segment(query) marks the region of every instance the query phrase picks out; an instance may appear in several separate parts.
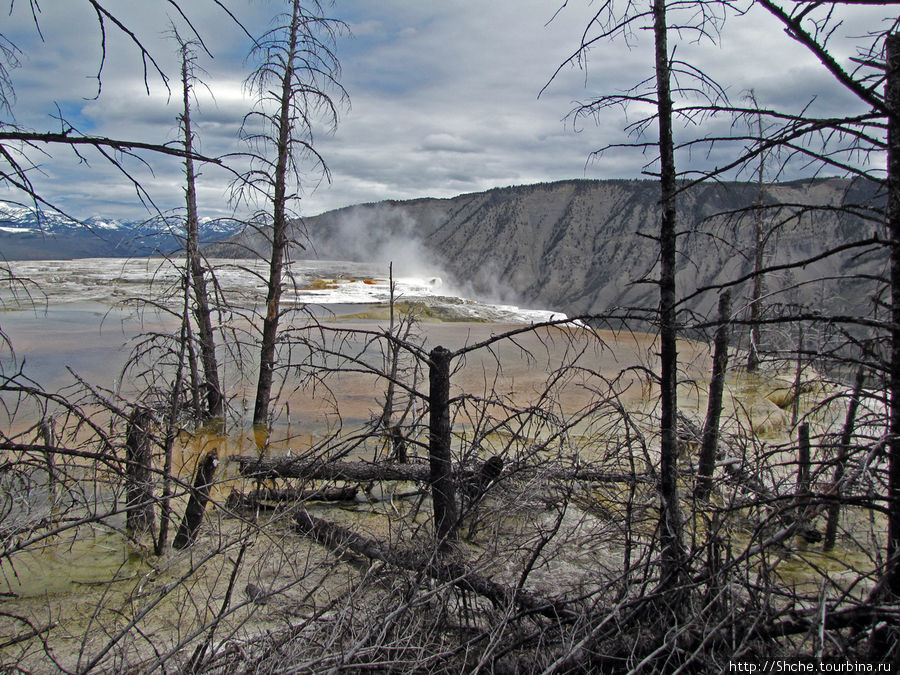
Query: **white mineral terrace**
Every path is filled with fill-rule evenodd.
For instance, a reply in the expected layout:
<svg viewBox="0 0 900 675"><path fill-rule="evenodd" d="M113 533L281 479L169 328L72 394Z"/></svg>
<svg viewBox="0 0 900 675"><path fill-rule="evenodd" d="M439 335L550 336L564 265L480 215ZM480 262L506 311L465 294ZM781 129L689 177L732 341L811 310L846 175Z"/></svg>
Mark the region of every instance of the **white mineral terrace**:
<svg viewBox="0 0 900 675"><path fill-rule="evenodd" d="M147 298L152 288L154 297L169 298L168 305L176 305L184 261L158 258L142 259L100 258L62 261L13 261L8 264L15 281L0 288L0 306L8 310L31 305L73 303L91 301L112 304L135 298ZM391 297L390 270L372 264L337 261L302 260L286 266L283 285L284 303L327 308L328 312L339 315L348 307L388 304ZM426 304L448 319L527 323L565 319L565 313L523 307L478 299L457 288L438 272L412 276L401 272L394 279L394 297L399 302ZM229 300L242 307L257 306L263 302L269 263L261 260L211 260L207 262L214 271L218 286Z"/></svg>

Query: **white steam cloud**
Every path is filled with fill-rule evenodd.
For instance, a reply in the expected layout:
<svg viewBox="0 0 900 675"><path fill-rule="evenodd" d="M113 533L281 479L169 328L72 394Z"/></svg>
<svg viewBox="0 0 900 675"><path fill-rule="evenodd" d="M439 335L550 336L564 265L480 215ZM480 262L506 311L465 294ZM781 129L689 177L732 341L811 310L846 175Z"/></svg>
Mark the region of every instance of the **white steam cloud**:
<svg viewBox="0 0 900 675"><path fill-rule="evenodd" d="M369 263L382 270L385 275L392 264L394 277L441 278L445 286L456 285L437 256L424 245L420 225L405 212L387 207L370 209L345 209L334 213L334 218L324 222L318 222L308 233L311 245L310 252L319 259L347 260Z"/></svg>
<svg viewBox="0 0 900 675"><path fill-rule="evenodd" d="M517 290L530 279L506 279L497 262L480 256L475 264L468 264L464 273L454 274L451 266L426 244L426 239L444 223L440 210L424 210L417 215L414 203L400 209L388 203L344 208L325 214L308 225L309 245L307 256L322 260L341 260L365 263L373 267L377 274L386 276L392 264L394 279L409 278L423 280L442 295L453 296L516 308L528 304Z"/></svg>

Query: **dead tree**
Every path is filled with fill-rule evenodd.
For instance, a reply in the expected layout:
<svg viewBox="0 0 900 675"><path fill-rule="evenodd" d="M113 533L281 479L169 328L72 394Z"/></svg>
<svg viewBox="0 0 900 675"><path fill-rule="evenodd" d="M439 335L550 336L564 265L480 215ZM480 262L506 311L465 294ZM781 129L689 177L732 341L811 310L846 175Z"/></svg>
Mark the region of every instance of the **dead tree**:
<svg viewBox="0 0 900 675"><path fill-rule="evenodd" d="M206 414L214 419L224 415L223 397L219 377L207 281L199 246L199 224L196 195L196 177L192 155L194 139L191 120L191 100L194 78L194 56L191 43L179 39L182 62L181 77L183 92L183 111L181 118L185 155L186 247L187 264L193 298L194 315L196 320L204 381L203 385L206 402Z"/></svg>
<svg viewBox="0 0 900 675"><path fill-rule="evenodd" d="M747 354L746 368L748 373L757 372L760 360L759 354L761 337L760 322L762 311L761 305L764 286L764 278L765 246L767 238L763 231L763 212L765 168L765 151L759 153L759 162L757 174L757 196L753 216L754 237L753 256L753 277L749 304L750 342ZM762 115L757 115L756 119L758 144L762 147L765 140L762 119ZM755 95L751 90L749 97L754 107L758 107Z"/></svg>
<svg viewBox="0 0 900 675"><path fill-rule="evenodd" d="M403 481L428 482L431 477L430 466L425 464L379 463L338 461L326 462L298 457L264 457L231 455L228 460L238 463L240 473L243 477L260 481L278 478L297 478L301 479L356 482L387 481ZM463 483L484 485L501 477L518 476L529 478L539 475L555 480L600 483L644 484L651 480L647 476L598 469L588 464L583 466L552 462L542 462L537 466L510 464L503 463L501 458L494 456L476 470L468 466L457 464L452 465L451 472L454 483Z"/></svg>
<svg viewBox="0 0 900 675"><path fill-rule="evenodd" d="M895 32L885 39L887 81L885 99L888 115L887 153L888 157L888 222L891 241L890 254L891 302L892 319L891 338L891 363L889 389L890 399L890 438L889 445L890 471L889 494L891 507L887 553L889 586L895 598L900 598L900 33Z"/></svg>
<svg viewBox="0 0 900 675"><path fill-rule="evenodd" d="M665 0L654 0L652 12L655 52L655 79L659 132L661 215L659 234L660 258L659 288L660 292L659 325L661 347L660 360L661 415L660 424L660 481L659 486L660 508L661 582L667 585L677 581L683 573L684 559L681 514L677 484L677 381L678 375L676 293L676 196L677 192L673 132L673 107L670 81L671 73Z"/></svg>
<svg viewBox="0 0 900 675"><path fill-rule="evenodd" d="M55 429L55 424L54 419L45 417L39 422L38 431L39 438L43 440L44 444L49 447L54 447L58 444ZM52 502L56 502L57 490L57 480L54 456L52 452L45 452L44 457L47 469L47 477L48 487Z"/></svg>
<svg viewBox="0 0 900 675"><path fill-rule="evenodd" d="M795 373L793 385L793 395L791 401L791 425L796 426L799 419L800 402L802 391L802 381L804 365L804 355L805 349L803 324L801 323L798 329L798 337L795 367Z"/></svg>
<svg viewBox="0 0 900 675"><path fill-rule="evenodd" d="M304 510L296 515L295 520L299 531L310 536L321 544L338 551L346 549L358 554L418 573L423 573L436 580L474 592L488 599L500 607L512 605L524 610L556 620L570 621L578 617L577 613L566 607L566 603L540 597L523 589L506 587L490 579L472 572L458 562L441 562L429 554L416 551L397 551L376 541L365 538L345 528L310 515Z"/></svg>
<svg viewBox="0 0 900 675"><path fill-rule="evenodd" d="M826 552L831 550L835 547L837 531L841 508L841 496L847 462L849 458L857 412L859 407L865 373L864 368L859 368L850 399L835 459L834 475L829 493L834 500L829 506L823 548Z"/></svg>
<svg viewBox="0 0 900 675"><path fill-rule="evenodd" d="M799 512L800 527L807 531L812 531L808 521L808 508L810 500L810 479L811 459L810 428L808 423L804 422L798 426L798 460L797 479L796 500Z"/></svg>
<svg viewBox="0 0 900 675"><path fill-rule="evenodd" d="M347 94L338 82L340 67L332 48L336 34L345 28L343 23L309 12L299 0L292 0L289 13L282 16L278 25L256 41L251 57L260 59L260 64L248 80L248 86L256 95L256 109L245 116L241 132L250 146L251 169L236 186L239 196L266 203L257 220L270 243L265 305L259 350L259 368L252 424L263 428L267 424L274 380L284 273L291 241L291 203L299 198L305 162L311 162L327 179L329 175L325 161L313 146L313 123L320 119L332 129L337 125L338 109L329 92L336 91L341 98ZM316 0L310 4L315 11L321 12L321 5Z"/></svg>
<svg viewBox="0 0 900 675"><path fill-rule="evenodd" d="M402 444L402 436L399 428L392 424L395 390L399 367L400 347L395 341L389 340L386 347L386 370L388 374L384 405L379 423L382 428L387 431L392 443L395 457L400 461L399 457L401 453L395 451L399 439ZM389 324L388 331L393 336L397 328L395 321L395 284L393 276L393 263L389 263ZM402 453L405 458L405 447Z"/></svg>
<svg viewBox="0 0 900 675"><path fill-rule="evenodd" d="M650 236L659 244L658 277L641 281L656 283L659 290L659 303L655 309L648 308L642 318L658 327L660 346L660 454L658 475L660 559L660 580L667 586L682 579L685 561L681 509L679 501L677 458L678 301L676 284L677 242L677 197L684 188L677 183L673 121L677 115L692 122L704 107L673 101L699 95L707 101L714 99L727 100L726 93L699 68L674 58L669 47L670 26L667 17L668 6L665 0L655 0L647 5L629 5L622 11L611 3L604 3L592 17L573 56L557 68L555 75L568 65L584 66L591 48L597 42L620 38L627 41L638 26L653 34L653 74L621 93L603 95L579 106L572 112L573 117L596 116L602 111L641 102L652 106L654 112L628 127L638 135L655 128L659 135L654 139L626 144L645 150L651 147L657 151L660 217L657 232ZM673 11L685 13L676 19L678 36L688 32L698 40L713 39L719 19L701 2L673 6ZM609 149L622 147L621 143L610 143L592 154L598 155Z"/></svg>
<svg viewBox="0 0 900 675"><path fill-rule="evenodd" d="M278 505L314 501L331 501L336 502L353 501L358 493L357 486L329 489L322 488L305 490L289 489L276 489L264 488L251 491L246 494L233 489L226 502L226 509L261 509L274 508Z"/></svg>
<svg viewBox="0 0 900 675"><path fill-rule="evenodd" d="M722 408L722 402L728 359L730 302L730 292L726 289L719 298L718 317L719 325L716 332L714 343L713 370L709 388L707 416L703 431L695 496L700 501L707 501L712 485L712 478L719 435L719 427Z"/></svg>

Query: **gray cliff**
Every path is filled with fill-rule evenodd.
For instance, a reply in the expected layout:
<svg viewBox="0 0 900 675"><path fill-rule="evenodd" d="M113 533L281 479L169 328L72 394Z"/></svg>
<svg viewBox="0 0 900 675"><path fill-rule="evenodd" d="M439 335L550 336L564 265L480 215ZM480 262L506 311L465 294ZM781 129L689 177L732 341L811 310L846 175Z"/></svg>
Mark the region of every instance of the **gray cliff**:
<svg viewBox="0 0 900 675"><path fill-rule="evenodd" d="M659 222L658 185L650 180L571 181L503 188L446 199L429 198L356 205L307 218L295 225L295 238L306 248L294 247L293 258L366 260L408 267L418 262L422 269L438 269L486 298L513 301L540 308L560 309L572 315L616 313L617 308L655 308L658 296L655 286L657 247L653 237ZM765 265L774 266L816 257L837 246L883 234L878 186L844 179L817 179L766 185L761 194L753 183L706 183L686 189L679 197L679 297L691 296L696 289L737 279L753 270L754 216L748 209L758 202L764 203L763 227L770 234L765 247ZM854 275L884 276L885 253L878 245L828 257L812 264L766 275L767 303L770 307L801 303L828 312L870 313L878 282L849 278ZM245 255L247 250L265 251L264 235L248 230L230 246L218 247L218 254ZM712 290L689 298L682 307L703 316L716 306L717 294ZM735 309L747 302L749 283L742 283L734 289Z"/></svg>

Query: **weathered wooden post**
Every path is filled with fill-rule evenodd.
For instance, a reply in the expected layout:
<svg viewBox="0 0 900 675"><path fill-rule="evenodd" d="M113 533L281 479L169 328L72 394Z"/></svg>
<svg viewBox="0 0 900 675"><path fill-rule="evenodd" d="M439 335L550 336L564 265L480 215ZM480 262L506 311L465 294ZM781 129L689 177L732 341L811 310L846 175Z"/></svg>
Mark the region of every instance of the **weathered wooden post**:
<svg viewBox="0 0 900 675"><path fill-rule="evenodd" d="M719 427L722 408L722 401L728 358L728 351L730 335L729 323L731 298L730 291L726 290L719 296L718 317L719 325L715 334L714 347L713 370L709 387L708 408L702 439L695 496L700 501L707 501L712 487L712 479L719 436Z"/></svg>
<svg viewBox="0 0 900 675"><path fill-rule="evenodd" d="M184 517L180 525L173 542L173 548L182 549L192 545L202 521L218 461L217 449L209 451L199 465Z"/></svg>
<svg viewBox="0 0 900 675"><path fill-rule="evenodd" d="M152 456L150 440L150 430L152 423L152 413L146 408L135 406L128 420L126 435L126 529L134 535L138 536L152 530L154 520L152 482Z"/></svg>
<svg viewBox="0 0 900 675"><path fill-rule="evenodd" d="M852 438L864 380L864 371L861 366L857 372L853 391L850 399L840 440L832 484L829 490L829 496L834 500L829 504L823 548L824 552L833 550L836 542L837 528L840 515L842 490L846 463L849 455Z"/></svg>
<svg viewBox="0 0 900 675"><path fill-rule="evenodd" d="M449 372L451 353L442 346L437 346L429 354L429 445L430 484L432 495L435 524L435 535L439 548L444 549L455 536L456 520L455 492L451 472L450 412L449 406L450 376Z"/></svg>

